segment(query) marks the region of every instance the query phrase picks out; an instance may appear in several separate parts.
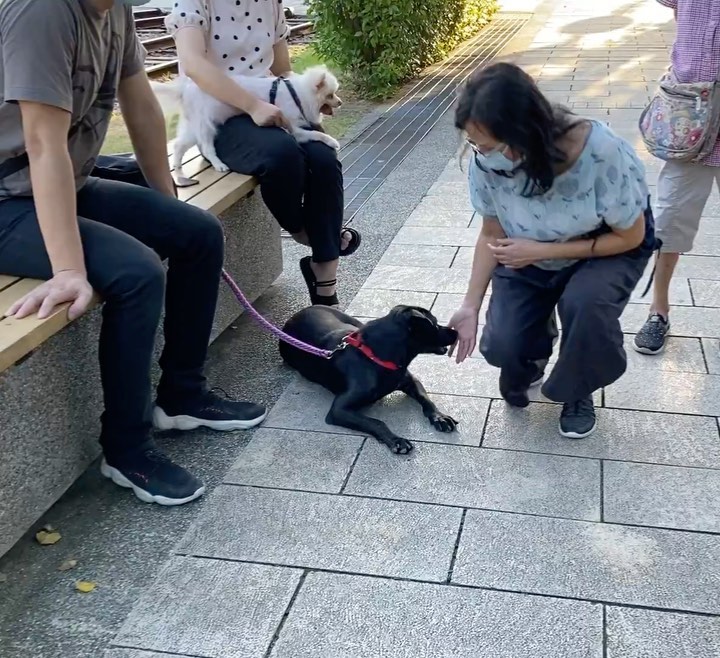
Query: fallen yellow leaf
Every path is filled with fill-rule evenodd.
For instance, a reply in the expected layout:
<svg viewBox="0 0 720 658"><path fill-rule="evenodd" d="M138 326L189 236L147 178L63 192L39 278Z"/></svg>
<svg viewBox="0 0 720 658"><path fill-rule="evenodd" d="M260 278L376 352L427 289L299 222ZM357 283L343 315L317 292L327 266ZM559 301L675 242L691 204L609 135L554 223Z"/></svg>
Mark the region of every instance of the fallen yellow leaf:
<svg viewBox="0 0 720 658"><path fill-rule="evenodd" d="M7 582L8 578L6 574L0 573L0 583L4 583Z"/></svg>
<svg viewBox="0 0 720 658"><path fill-rule="evenodd" d="M68 559L61 563L61 564L58 568L59 571L68 571L75 568L77 565L77 560L73 559Z"/></svg>
<svg viewBox="0 0 720 658"><path fill-rule="evenodd" d="M77 591L84 593L88 593L93 591L97 586L95 582L89 581L77 581L75 585Z"/></svg>
<svg viewBox="0 0 720 658"><path fill-rule="evenodd" d="M36 533L35 537L38 543L42 545L52 545L57 543L62 538L59 532L52 530L42 529Z"/></svg>

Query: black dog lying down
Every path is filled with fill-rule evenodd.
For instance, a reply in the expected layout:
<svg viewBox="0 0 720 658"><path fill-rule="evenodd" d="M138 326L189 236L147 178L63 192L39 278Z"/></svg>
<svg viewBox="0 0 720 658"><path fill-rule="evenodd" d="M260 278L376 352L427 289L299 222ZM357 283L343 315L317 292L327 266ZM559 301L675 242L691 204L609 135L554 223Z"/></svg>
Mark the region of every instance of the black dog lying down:
<svg viewBox="0 0 720 658"><path fill-rule="evenodd" d="M406 368L418 354L445 354L457 337L455 330L440 325L430 312L419 307L396 306L385 317L363 324L350 316L330 307L317 305L305 309L292 316L283 327L285 332L313 346L329 350L343 346L329 359L309 354L283 342L279 345L283 360L308 379L325 387L336 395L326 419L327 423L341 426L371 435L388 446L394 453L407 454L414 448L411 442L394 434L384 422L364 415L360 410L396 390L402 391L420 404L424 414L439 432L453 432L458 424L453 418L440 412L421 384Z"/></svg>

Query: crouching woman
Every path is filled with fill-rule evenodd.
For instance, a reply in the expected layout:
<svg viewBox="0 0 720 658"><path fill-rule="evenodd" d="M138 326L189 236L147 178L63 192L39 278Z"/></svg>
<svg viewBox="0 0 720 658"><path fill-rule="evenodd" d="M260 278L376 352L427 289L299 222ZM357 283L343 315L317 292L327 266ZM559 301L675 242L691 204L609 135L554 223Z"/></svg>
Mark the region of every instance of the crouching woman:
<svg viewBox="0 0 720 658"><path fill-rule="evenodd" d="M492 291L479 351L491 365L500 368L500 393L509 405L527 407L529 387L542 383L557 334L555 319L556 309L563 330L557 362L542 385L542 393L549 399L563 404L559 424L560 433L567 438L586 438L597 428L592 393L616 381L627 368L619 319L655 248L654 226L644 168L630 145L601 122L583 119L562 108L552 106L527 74L513 64L499 63L477 72L466 85L457 104L455 119L457 128L464 131L473 154L468 172L472 204L483 219L467 293L450 324L458 331L457 362L463 361L475 348L479 309L491 281Z"/></svg>

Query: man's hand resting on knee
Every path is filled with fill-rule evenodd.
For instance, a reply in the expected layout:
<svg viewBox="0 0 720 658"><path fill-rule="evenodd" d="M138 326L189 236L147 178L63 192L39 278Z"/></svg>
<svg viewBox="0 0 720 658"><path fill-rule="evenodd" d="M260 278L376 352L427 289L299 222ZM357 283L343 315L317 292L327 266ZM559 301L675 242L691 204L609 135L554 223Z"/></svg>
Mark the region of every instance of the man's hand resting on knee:
<svg viewBox="0 0 720 658"><path fill-rule="evenodd" d="M6 311L6 317L24 318L37 312L38 318L43 319L48 317L60 304L71 303L68 312L69 319L74 320L87 310L93 297L93 290L83 273L75 270L65 270L59 272L51 279L43 283L16 302Z"/></svg>

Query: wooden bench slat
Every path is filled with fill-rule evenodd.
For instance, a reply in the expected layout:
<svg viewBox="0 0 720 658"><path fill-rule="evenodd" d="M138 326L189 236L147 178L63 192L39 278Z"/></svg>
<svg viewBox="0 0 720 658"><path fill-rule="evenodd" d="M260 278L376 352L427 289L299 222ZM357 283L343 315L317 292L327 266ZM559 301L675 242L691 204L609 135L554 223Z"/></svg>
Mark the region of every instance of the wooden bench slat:
<svg viewBox="0 0 720 658"><path fill-rule="evenodd" d="M69 304L62 305L48 318L41 320L34 316L20 320L12 318L2 318L1 314L17 300L35 288L41 281L0 274L0 373L12 366L55 334L68 325L67 311ZM183 159L183 168L185 175L199 181L197 185L185 188L178 188L179 199L218 215L246 196L257 186L255 177L232 173L221 173L214 170L211 166L200 154L196 146L188 151ZM168 144L168 156L172 155L173 142ZM95 297L92 307L100 303L99 298Z"/></svg>
<svg viewBox="0 0 720 658"><path fill-rule="evenodd" d="M10 367L63 328L69 323L67 312L69 304L63 304L48 318L41 320L34 315L20 320L13 318L1 318L0 323L0 372ZM21 279L0 293L0 313L4 313L13 303L39 285L42 281L31 279ZM94 298L92 306L96 305L100 299Z"/></svg>
<svg viewBox="0 0 720 658"><path fill-rule="evenodd" d="M17 277L5 275L0 275L0 291L4 290L19 280L19 278ZM5 309L0 309L0 313L3 313Z"/></svg>
<svg viewBox="0 0 720 658"><path fill-rule="evenodd" d="M231 173L224 175L221 179L188 200L190 204L205 209L214 214L220 214L254 190L257 185L257 181L254 177L241 174Z"/></svg>

